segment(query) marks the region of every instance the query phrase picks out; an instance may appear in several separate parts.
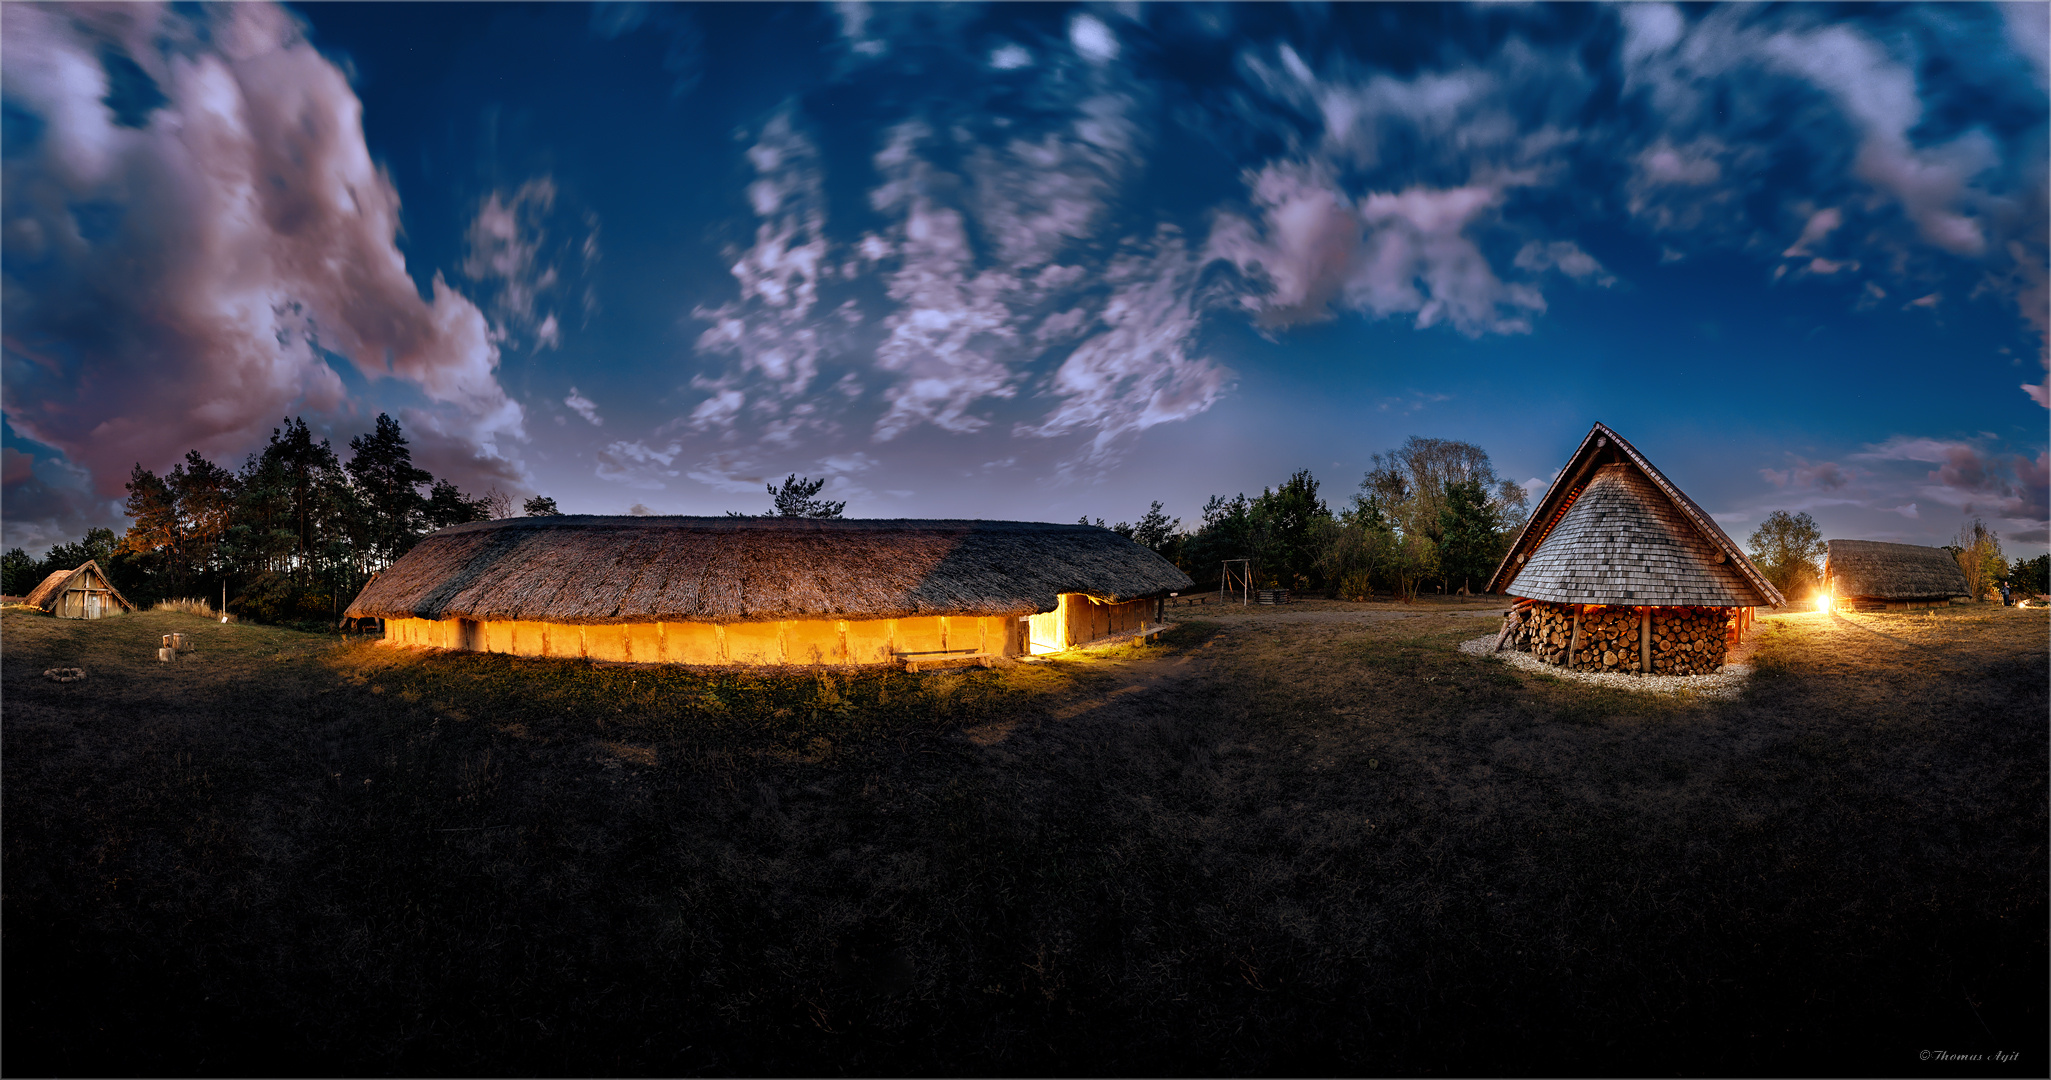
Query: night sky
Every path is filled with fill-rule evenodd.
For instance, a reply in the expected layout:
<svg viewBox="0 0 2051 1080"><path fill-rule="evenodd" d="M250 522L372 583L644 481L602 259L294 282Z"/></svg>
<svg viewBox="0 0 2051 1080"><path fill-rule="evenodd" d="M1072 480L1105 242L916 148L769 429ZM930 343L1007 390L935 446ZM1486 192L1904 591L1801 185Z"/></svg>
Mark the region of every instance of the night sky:
<svg viewBox="0 0 2051 1080"><path fill-rule="evenodd" d="M1618 429L1741 540L1771 509L1809 510L1829 536L1944 544L1972 514L1999 530L2012 557L2047 550L2047 8L2044 4L1737 7L1334 5L258 5L84 8L8 3L4 10L4 542L35 552L120 516L130 468L166 469L191 448L235 467L287 416L303 416L341 450L382 411L401 419L420 464L470 490L551 495L566 512L760 513L786 473L825 476L850 516L1135 520L1155 498L1191 525L1208 494L1254 493L1308 467L1335 504L1350 497L1373 455L1417 434L1479 443L1503 475L1541 489L1596 420Z"/></svg>

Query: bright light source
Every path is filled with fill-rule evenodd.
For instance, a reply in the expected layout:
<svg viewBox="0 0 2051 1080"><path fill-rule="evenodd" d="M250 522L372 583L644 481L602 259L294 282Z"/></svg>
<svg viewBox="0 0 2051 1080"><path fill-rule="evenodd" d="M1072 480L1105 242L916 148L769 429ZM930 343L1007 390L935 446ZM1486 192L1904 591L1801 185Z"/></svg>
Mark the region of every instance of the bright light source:
<svg viewBox="0 0 2051 1080"><path fill-rule="evenodd" d="M1827 593L1818 593L1816 600L1816 607L1818 611L1826 613L1831 610L1831 596Z"/></svg>

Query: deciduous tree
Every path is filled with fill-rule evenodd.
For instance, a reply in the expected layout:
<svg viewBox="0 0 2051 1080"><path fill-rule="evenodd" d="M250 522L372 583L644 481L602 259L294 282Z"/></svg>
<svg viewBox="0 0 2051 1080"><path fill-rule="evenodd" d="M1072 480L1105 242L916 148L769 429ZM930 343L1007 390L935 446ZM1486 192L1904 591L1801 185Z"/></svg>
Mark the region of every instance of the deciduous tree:
<svg viewBox="0 0 2051 1080"><path fill-rule="evenodd" d="M1812 591L1821 578L1820 561L1825 551L1819 527L1807 511L1791 515L1783 510L1775 510L1769 514L1748 540L1751 557L1772 584L1793 602Z"/></svg>
<svg viewBox="0 0 2051 1080"><path fill-rule="evenodd" d="M1954 555L1968 582L1969 594L1974 600L1985 600L2006 569L2006 563L2001 550L1998 533L1988 529L1982 520L1975 518L1961 525L1955 542Z"/></svg>

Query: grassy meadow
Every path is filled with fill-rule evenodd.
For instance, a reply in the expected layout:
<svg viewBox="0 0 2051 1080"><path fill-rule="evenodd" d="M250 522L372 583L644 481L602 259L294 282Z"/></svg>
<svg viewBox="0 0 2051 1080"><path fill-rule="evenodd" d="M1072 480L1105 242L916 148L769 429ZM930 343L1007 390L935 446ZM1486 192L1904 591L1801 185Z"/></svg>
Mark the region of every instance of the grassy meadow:
<svg viewBox="0 0 2051 1080"><path fill-rule="evenodd" d="M8 1074L1307 1074L1396 1073L2042 1075L2047 1034L2047 614L1982 605L1927 614L1778 616L1761 620L1752 687L1733 703L1649 697L1523 673L1454 647L1497 626L1493 601L1441 600L1205 610L1154 645L988 671L775 675L433 653L162 611L72 623L13 608L0 615L0 952ZM159 634L189 633L196 651L170 665L154 659ZM1989 1055L1980 1063L1922 1062L1922 1050ZM85 668L82 682L46 680L56 666Z"/></svg>

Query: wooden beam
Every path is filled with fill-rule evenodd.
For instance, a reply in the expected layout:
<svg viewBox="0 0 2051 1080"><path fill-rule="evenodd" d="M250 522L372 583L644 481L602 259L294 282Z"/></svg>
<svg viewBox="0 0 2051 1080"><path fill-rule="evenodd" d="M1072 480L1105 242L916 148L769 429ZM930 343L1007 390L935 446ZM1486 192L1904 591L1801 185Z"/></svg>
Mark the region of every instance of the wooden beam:
<svg viewBox="0 0 2051 1080"><path fill-rule="evenodd" d="M1640 651L1641 673L1650 674L1652 670L1652 645L1650 615L1652 609L1648 606L1640 609Z"/></svg>

